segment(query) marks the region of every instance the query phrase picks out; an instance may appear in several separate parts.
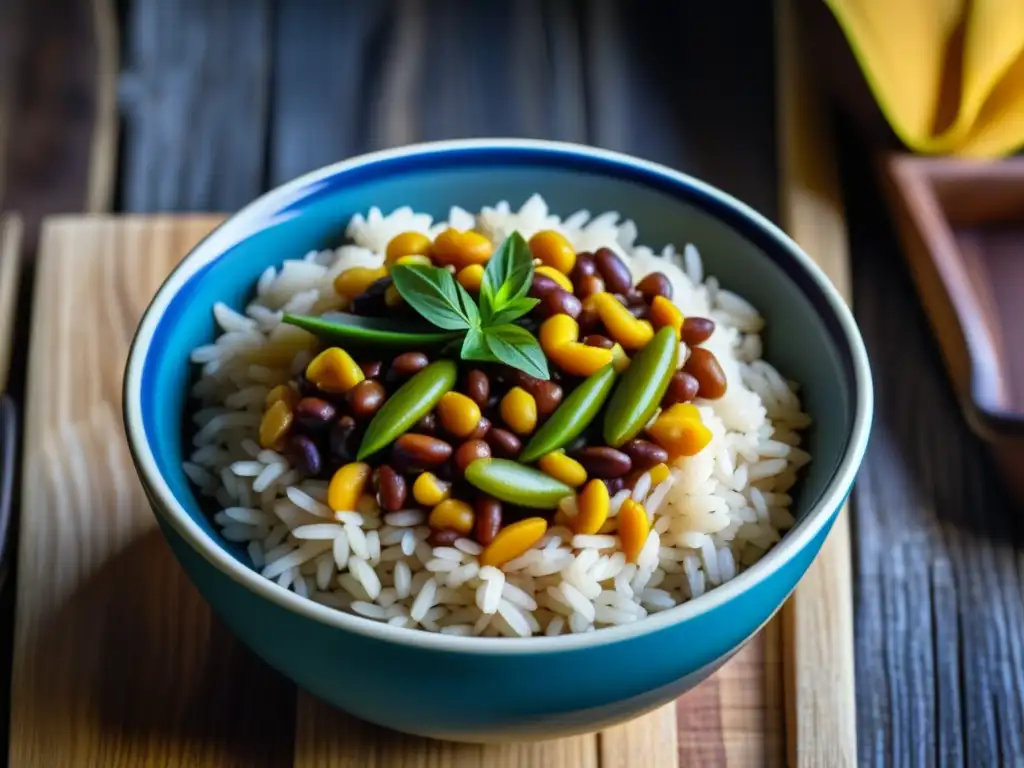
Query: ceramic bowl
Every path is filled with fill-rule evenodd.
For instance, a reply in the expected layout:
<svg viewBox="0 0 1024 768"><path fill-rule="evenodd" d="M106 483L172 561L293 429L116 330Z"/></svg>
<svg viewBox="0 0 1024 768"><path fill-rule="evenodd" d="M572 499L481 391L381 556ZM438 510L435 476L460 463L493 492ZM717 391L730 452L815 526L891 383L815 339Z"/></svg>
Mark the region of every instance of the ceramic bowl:
<svg viewBox="0 0 1024 768"><path fill-rule="evenodd" d="M191 252L160 289L141 321L128 361L124 392L125 422L134 461L163 533L184 569L224 622L267 663L314 694L361 718L405 732L453 740L484 741L544 738L596 730L641 714L675 698L711 674L765 624L786 599L817 554L852 484L867 443L872 406L870 374L864 349L851 313L823 273L785 234L747 206L697 179L635 158L580 146L533 141L483 140L420 145L363 156L318 170L269 192L229 219ZM455 637L393 627L324 607L266 580L250 567L242 550L219 539L180 467L188 448L182 433L190 374L189 351L215 337L212 306L218 300L241 309L265 267L337 242L349 217L376 205L386 212L405 205L443 217L453 203L471 210L506 199L515 207L539 191L555 213L616 210L637 222L642 242L658 250L664 244L694 242L703 253L707 271L755 304L766 317L765 354L786 376L801 382L804 407L816 420L806 443L814 458L797 490L794 509L799 522L759 563L704 596L636 623L579 635L516 639Z"/></svg>

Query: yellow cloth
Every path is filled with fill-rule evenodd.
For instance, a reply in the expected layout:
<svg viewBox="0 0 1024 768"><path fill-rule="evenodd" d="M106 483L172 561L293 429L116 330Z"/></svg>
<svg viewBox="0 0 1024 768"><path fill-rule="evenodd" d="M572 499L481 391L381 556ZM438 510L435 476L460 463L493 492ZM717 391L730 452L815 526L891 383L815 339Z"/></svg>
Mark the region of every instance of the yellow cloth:
<svg viewBox="0 0 1024 768"><path fill-rule="evenodd" d="M1024 0L824 0L839 23L880 108L898 137L912 150L923 153L988 158L1003 156L1024 146Z"/></svg>

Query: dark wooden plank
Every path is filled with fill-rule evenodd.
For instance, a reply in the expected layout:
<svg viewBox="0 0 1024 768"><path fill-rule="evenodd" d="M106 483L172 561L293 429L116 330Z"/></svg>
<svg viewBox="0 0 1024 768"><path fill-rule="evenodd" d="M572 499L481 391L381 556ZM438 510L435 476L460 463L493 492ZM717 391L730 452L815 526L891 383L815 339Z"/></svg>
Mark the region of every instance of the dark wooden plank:
<svg viewBox="0 0 1024 768"><path fill-rule="evenodd" d="M1022 753L1024 618L1021 559L1024 548L1020 520L1002 493L984 447L967 429L941 366L940 359L861 148L848 141L844 172L850 205L856 312L871 355L878 398L872 444L855 492L858 588L856 603L859 745L862 759L873 765L1008 765Z"/></svg>
<svg viewBox="0 0 1024 768"><path fill-rule="evenodd" d="M186 0L170 3L154 0L132 0L126 24L126 60L119 90L125 123L121 197L123 209L134 211L233 211L250 200L263 188L271 53L272 0Z"/></svg>

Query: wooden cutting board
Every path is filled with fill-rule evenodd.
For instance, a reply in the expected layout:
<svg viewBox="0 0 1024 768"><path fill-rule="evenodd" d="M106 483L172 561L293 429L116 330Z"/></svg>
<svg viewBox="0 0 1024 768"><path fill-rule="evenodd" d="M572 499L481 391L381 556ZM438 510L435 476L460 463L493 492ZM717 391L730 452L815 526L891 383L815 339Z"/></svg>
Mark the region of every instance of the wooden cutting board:
<svg viewBox="0 0 1024 768"><path fill-rule="evenodd" d="M338 768L499 765L513 767L669 768L676 766L855 765L848 526L844 513L810 574L778 617L712 678L671 705L628 724L593 735L539 744L482 747L447 744L400 735L360 722L304 694L256 659L219 623L180 570L163 541L134 474L123 435L120 413L121 377L130 339L143 309L171 267L221 219L217 217L54 217L45 223L38 257L26 406L10 756L13 766L92 765L287 766ZM780 28L782 203L784 223L846 291L845 231L825 129L815 121L810 94L795 77L795 61L783 41L793 32L785 18Z"/></svg>

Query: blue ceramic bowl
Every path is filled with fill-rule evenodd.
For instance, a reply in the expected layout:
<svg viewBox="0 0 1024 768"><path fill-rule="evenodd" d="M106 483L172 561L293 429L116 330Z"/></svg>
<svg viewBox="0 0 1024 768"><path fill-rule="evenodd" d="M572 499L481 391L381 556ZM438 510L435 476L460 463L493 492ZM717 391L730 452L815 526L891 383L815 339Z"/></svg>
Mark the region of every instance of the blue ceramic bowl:
<svg viewBox="0 0 1024 768"><path fill-rule="evenodd" d="M851 313L822 272L786 235L750 208L696 179L641 160L580 146L532 141L484 140L422 145L360 157L309 174L264 195L227 221L191 252L160 289L141 322L128 361L124 393L125 422L134 460L164 535L190 578L230 628L269 664L312 693L361 718L402 731L453 740L484 741L557 736L603 728L666 703L709 675L765 624L786 599L817 554L853 482L868 439L873 402L868 361ZM249 566L242 551L218 538L181 469L190 349L214 339L212 305L219 300L241 309L265 267L336 242L350 216L376 205L386 212L404 204L443 218L453 203L472 211L504 199L517 207L536 191L542 193L555 213L616 210L637 222L642 242L658 249L665 243L696 243L709 271L756 305L767 319L766 355L786 376L802 382L804 407L816 420L807 443L814 459L799 487L795 504L798 524L755 566L698 599L636 623L581 635L520 639L454 637L392 627L323 607L261 577Z"/></svg>

